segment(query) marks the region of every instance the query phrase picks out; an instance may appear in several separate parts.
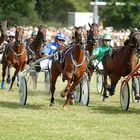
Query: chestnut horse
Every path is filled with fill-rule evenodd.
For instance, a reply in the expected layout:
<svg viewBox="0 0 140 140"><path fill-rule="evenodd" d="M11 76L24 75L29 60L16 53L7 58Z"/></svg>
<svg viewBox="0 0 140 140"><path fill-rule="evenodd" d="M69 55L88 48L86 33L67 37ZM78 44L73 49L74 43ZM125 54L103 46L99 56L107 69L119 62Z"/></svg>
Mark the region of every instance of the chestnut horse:
<svg viewBox="0 0 140 140"><path fill-rule="evenodd" d="M15 42L11 44L10 45L7 49L6 48L2 58L2 82L1 87L3 90L5 82L6 69L8 65L12 65L15 69L14 76L12 78L11 87L10 85L9 91L12 91L12 87L15 80L16 75L17 77L18 72L23 70L26 63L26 49L22 40L23 39L24 29L21 27L17 27L16 29Z"/></svg>
<svg viewBox="0 0 140 140"><path fill-rule="evenodd" d="M124 77L128 75L130 72L134 70L138 63L138 59L136 54L136 50L139 54L140 52L140 32L133 32L129 35L129 39L128 42L126 46L120 46L116 48L115 49L113 54L115 55L111 56L110 56L108 52L105 54L103 60L102 60L104 68L104 86L103 101L107 98L108 98L107 94L107 90L109 91L109 95L111 96L114 95L116 85L122 76ZM109 86L107 86L107 75L109 75L111 80L111 85Z"/></svg>
<svg viewBox="0 0 140 140"><path fill-rule="evenodd" d="M30 47L32 51L33 51L36 58L37 59L42 58L41 51L43 47L45 42L46 42L46 27L40 26L38 28L38 32L36 38L31 42Z"/></svg>
<svg viewBox="0 0 140 140"><path fill-rule="evenodd" d="M67 80L67 86L66 86L64 91L61 94L62 97L65 97L66 95L66 102L64 103L64 107L66 107L70 99L73 98L73 94L72 92L76 86L80 81L83 75L86 70L87 66L87 58L85 54L85 49L87 38L87 32L85 28L80 26L81 27L75 27L74 30L75 30L74 34L74 38L75 42L73 44L74 46L67 50L65 55L64 66L62 72L62 79L63 81ZM51 104L49 105L53 105L54 103L54 99L55 83L53 83L53 79L52 78L51 93Z"/></svg>

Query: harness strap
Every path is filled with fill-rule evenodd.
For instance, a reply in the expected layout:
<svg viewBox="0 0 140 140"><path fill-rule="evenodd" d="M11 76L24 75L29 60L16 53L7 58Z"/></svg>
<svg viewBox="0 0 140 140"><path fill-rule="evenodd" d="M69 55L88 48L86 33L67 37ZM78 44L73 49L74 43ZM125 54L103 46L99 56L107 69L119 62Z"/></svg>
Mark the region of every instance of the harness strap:
<svg viewBox="0 0 140 140"><path fill-rule="evenodd" d="M75 62L73 58L72 52L70 56L71 56L72 63L74 64L74 74L76 74L76 68L81 66L81 65L83 65L84 62L85 62L86 57L84 56L83 60L81 64L78 64L78 65ZM85 55L85 52L84 55ZM73 51L72 51L73 52Z"/></svg>

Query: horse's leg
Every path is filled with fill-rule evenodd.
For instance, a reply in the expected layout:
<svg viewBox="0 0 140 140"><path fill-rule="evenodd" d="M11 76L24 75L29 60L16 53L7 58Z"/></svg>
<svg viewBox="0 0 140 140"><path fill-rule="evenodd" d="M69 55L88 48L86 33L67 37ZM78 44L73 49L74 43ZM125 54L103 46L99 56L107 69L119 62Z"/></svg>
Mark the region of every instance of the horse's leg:
<svg viewBox="0 0 140 140"><path fill-rule="evenodd" d="M6 80L8 84L11 82L10 74L11 66L12 65L8 65L7 75L7 79Z"/></svg>
<svg viewBox="0 0 140 140"><path fill-rule="evenodd" d="M68 91L67 92L67 97L65 102L63 106L65 108L66 108L68 103L69 101L72 105L74 101L74 97L75 98L73 93L72 93L75 88L79 82L79 80L75 80L77 81L71 82L72 84L70 86Z"/></svg>
<svg viewBox="0 0 140 140"><path fill-rule="evenodd" d="M111 78L110 76L111 80L111 86L107 89L109 92L110 97L111 96L114 95L116 86L121 77L122 76L118 76L111 74Z"/></svg>
<svg viewBox="0 0 140 140"><path fill-rule="evenodd" d="M57 79L61 72L59 70L55 70L54 64L53 66L52 64L51 73L51 97L50 106L53 106L55 104L54 99L54 94L56 87L55 87Z"/></svg>
<svg viewBox="0 0 140 140"><path fill-rule="evenodd" d="M6 73L7 63L5 63L7 62L3 63L2 68L2 79L1 88L4 89L5 85L5 77Z"/></svg>
<svg viewBox="0 0 140 140"><path fill-rule="evenodd" d="M13 77L12 78L11 87L10 85L9 91L13 91L12 88L13 84L15 80L15 78L17 75L19 71L19 68L17 68L14 73Z"/></svg>
<svg viewBox="0 0 140 140"><path fill-rule="evenodd" d="M104 101L108 98L107 91L106 86L107 88L107 73L108 72L104 71L104 79L103 86L104 90L103 91L103 97L102 101Z"/></svg>
<svg viewBox="0 0 140 140"><path fill-rule="evenodd" d="M66 96L69 89L72 83L72 79L68 79L67 82L67 84L65 88L61 93L62 94L60 94L63 99L65 96Z"/></svg>

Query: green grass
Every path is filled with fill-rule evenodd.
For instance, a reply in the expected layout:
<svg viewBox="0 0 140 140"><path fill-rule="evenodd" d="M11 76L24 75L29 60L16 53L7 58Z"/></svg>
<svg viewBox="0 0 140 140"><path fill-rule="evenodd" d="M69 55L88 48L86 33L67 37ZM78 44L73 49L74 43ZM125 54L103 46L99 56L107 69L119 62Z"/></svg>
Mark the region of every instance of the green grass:
<svg viewBox="0 0 140 140"><path fill-rule="evenodd" d="M59 77L56 88L55 101L55 106L51 108L49 106L50 100L50 96L46 94L43 82L43 74L40 73L39 78L37 90L29 88L27 103L25 106L20 106L19 103L18 89L15 81L14 86L14 92L8 92L9 85L6 85L6 88L4 90L0 90L0 140L119 140L140 140L140 103L130 103L130 107L128 111L121 111L119 96L120 84L118 84L116 94L109 98L107 102L102 102L102 97L96 92L96 88L95 75L92 77L90 99L89 106L84 106L80 103L70 106L64 111L62 107L65 100L60 97L60 92L64 87L66 83L63 83ZM27 86L30 87L30 84Z"/></svg>

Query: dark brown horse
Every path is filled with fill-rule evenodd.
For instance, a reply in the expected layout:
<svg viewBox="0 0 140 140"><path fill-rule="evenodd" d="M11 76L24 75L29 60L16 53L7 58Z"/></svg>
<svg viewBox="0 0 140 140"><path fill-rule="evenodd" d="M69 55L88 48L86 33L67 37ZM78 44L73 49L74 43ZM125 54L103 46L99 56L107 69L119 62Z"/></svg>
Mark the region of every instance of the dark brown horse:
<svg viewBox="0 0 140 140"><path fill-rule="evenodd" d="M90 57L92 54L93 49L97 47L98 45L99 30L99 25L95 23L91 24L88 24L90 28L87 32L87 44L86 49L89 53ZM95 69L93 65L88 65L88 71L89 69L88 75L90 79L92 75L94 71L94 69Z"/></svg>
<svg viewBox="0 0 140 140"><path fill-rule="evenodd" d="M129 37L129 38L128 42L126 46L122 46L118 47L114 50L113 56L110 56L108 52L105 55L102 62L103 62L104 70L104 86L103 101L108 97L107 95L107 91L108 89L109 93L111 96L114 95L116 85L122 76L127 76L130 72L134 70L138 63L138 57L137 59L136 50L139 54L140 52L140 32L132 32ZM111 85L109 86L107 86L107 75L109 75L111 80Z"/></svg>
<svg viewBox="0 0 140 140"><path fill-rule="evenodd" d="M97 43L99 34L99 25L95 23L91 24L88 23L88 24L90 28L87 32L88 32L87 35L87 45L86 50L90 51L89 52L90 57L92 54L93 49L97 47Z"/></svg>
<svg viewBox="0 0 140 140"><path fill-rule="evenodd" d="M26 63L26 49L22 40L23 39L24 29L21 27L17 27L16 31L15 42L11 44L10 45L6 50L5 48L5 51L3 55L2 62L2 81L1 88L4 88L5 78L6 73L6 69L8 65L12 65L15 69L15 72L13 77L12 78L11 87L10 85L9 91L12 90L12 87L15 80L16 75L17 77L18 72L23 70Z"/></svg>
<svg viewBox="0 0 140 140"><path fill-rule="evenodd" d="M32 51L33 51L36 58L37 59L41 58L42 57L41 53L42 47L43 49L44 44L46 41L46 27L40 26L38 28L38 32L36 38L31 42L30 46Z"/></svg>
<svg viewBox="0 0 140 140"><path fill-rule="evenodd" d="M66 101L64 105L65 108L71 98L73 98L73 94L72 92L76 86L80 81L83 75L86 70L87 66L87 61L85 53L85 49L87 38L87 32L85 28L81 27L76 27L74 28L75 30L74 35L75 41L72 48L67 51L65 55L64 66L62 73L63 81L67 80L67 85L65 89L61 94L62 97L65 97L66 95ZM53 79L52 79L51 96L51 105L55 104L54 103L54 99L55 83L53 83Z"/></svg>
<svg viewBox="0 0 140 140"><path fill-rule="evenodd" d="M0 40L0 46L3 42L7 37L6 33L7 29L7 20L1 20L0 23L0 29L1 33Z"/></svg>

